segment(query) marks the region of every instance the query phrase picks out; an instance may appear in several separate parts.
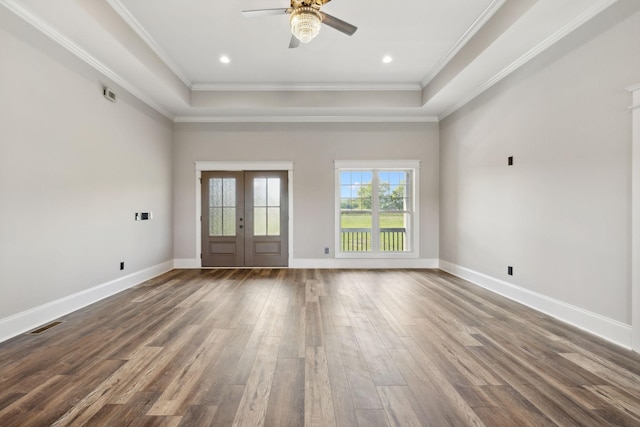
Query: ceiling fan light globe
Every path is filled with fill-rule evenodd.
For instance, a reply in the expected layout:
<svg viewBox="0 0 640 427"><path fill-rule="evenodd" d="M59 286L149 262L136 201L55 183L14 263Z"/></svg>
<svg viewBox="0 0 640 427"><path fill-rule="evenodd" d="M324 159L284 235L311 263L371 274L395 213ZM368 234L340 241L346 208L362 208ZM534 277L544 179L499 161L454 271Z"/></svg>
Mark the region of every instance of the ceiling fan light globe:
<svg viewBox="0 0 640 427"><path fill-rule="evenodd" d="M309 7L301 7L293 10L290 17L291 33L303 43L309 43L312 39L316 37L320 30L322 23L322 19L320 14L316 9Z"/></svg>

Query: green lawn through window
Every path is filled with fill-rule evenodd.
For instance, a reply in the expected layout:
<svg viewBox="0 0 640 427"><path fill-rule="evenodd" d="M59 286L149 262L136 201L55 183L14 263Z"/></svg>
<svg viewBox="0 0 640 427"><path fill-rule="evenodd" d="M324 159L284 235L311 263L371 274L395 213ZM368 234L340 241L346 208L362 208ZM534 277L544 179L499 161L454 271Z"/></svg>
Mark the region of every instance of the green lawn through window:
<svg viewBox="0 0 640 427"><path fill-rule="evenodd" d="M347 214L343 212L341 220L341 228L371 228L371 215L359 213L355 214ZM380 228L404 228L404 214L400 213L383 213L380 221Z"/></svg>

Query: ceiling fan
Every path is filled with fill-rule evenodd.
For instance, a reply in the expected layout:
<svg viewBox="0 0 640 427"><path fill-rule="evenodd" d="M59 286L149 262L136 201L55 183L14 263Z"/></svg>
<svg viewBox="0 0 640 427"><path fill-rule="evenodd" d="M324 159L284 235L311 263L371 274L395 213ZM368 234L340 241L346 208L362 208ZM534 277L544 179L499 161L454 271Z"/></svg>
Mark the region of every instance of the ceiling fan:
<svg viewBox="0 0 640 427"><path fill-rule="evenodd" d="M306 43L310 42L318 33L322 24L327 25L341 32L350 36L354 34L357 29L355 26L325 13L320 10L322 6L332 0L291 0L291 4L289 8L264 9L243 11L242 13L248 16L259 16L289 14L292 37L290 43L289 48L297 48L301 42Z"/></svg>

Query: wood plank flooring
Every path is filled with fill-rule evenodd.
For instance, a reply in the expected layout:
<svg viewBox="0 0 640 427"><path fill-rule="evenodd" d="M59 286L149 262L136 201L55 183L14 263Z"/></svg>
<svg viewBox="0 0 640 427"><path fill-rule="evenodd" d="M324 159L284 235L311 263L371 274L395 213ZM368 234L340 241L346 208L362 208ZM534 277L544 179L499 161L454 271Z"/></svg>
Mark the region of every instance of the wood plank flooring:
<svg viewBox="0 0 640 427"><path fill-rule="evenodd" d="M0 426L397 426L640 426L640 355L622 349L440 271L430 270L230 270L175 270L63 318L62 323L39 334L24 334L0 345Z"/></svg>

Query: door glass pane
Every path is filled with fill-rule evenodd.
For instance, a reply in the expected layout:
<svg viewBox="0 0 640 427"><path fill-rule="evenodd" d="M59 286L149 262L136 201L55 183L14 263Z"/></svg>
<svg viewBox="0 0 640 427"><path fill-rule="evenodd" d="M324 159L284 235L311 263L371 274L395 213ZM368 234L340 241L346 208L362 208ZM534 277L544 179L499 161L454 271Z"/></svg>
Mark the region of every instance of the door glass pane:
<svg viewBox="0 0 640 427"><path fill-rule="evenodd" d="M209 208L209 236L222 236L223 229L222 222L222 208Z"/></svg>
<svg viewBox="0 0 640 427"><path fill-rule="evenodd" d="M268 207L267 210L268 226L267 231L269 236L280 236L280 207Z"/></svg>
<svg viewBox="0 0 640 427"><path fill-rule="evenodd" d="M254 206L259 207L263 207L267 206L267 178L254 178L253 186L254 196Z"/></svg>
<svg viewBox="0 0 640 427"><path fill-rule="evenodd" d="M280 206L280 178L268 178L267 199L267 206L271 207L275 207Z"/></svg>
<svg viewBox="0 0 640 427"><path fill-rule="evenodd" d="M267 208L263 207L254 207L254 236L267 236Z"/></svg>
<svg viewBox="0 0 640 427"><path fill-rule="evenodd" d="M236 178L225 178L223 181L223 206L228 207L236 207Z"/></svg>
<svg viewBox="0 0 640 427"><path fill-rule="evenodd" d="M222 235L227 236L236 236L236 208L223 208L223 231Z"/></svg>
<svg viewBox="0 0 640 427"><path fill-rule="evenodd" d="M254 218L254 236L280 236L280 194L281 178L254 178L253 182Z"/></svg>
<svg viewBox="0 0 640 427"><path fill-rule="evenodd" d="M218 207L222 206L222 202L223 180L220 178L211 178L209 182L209 188L210 192L209 203L210 207Z"/></svg>
<svg viewBox="0 0 640 427"><path fill-rule="evenodd" d="M236 201L236 178L210 178L209 183L209 233L211 237L228 236L236 236L236 211L235 207Z"/></svg>

